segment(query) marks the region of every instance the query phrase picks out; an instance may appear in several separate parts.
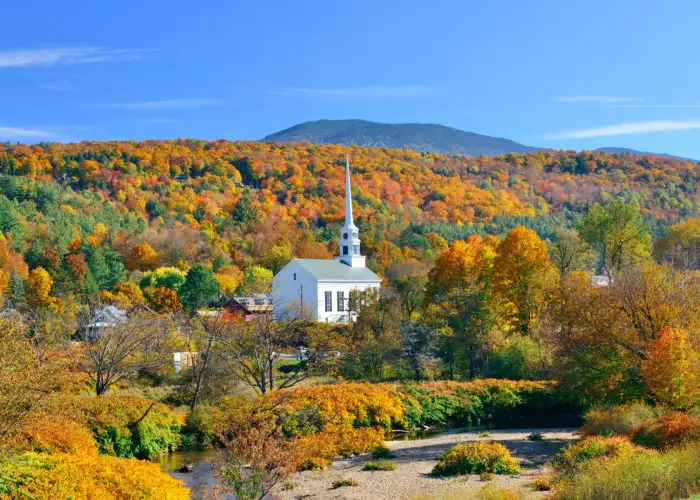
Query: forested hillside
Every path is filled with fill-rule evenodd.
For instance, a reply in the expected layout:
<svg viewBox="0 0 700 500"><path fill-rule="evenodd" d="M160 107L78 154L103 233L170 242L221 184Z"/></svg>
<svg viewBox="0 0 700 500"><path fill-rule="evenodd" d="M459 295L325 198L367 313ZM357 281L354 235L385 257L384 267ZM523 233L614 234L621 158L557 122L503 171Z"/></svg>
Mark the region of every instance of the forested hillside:
<svg viewBox="0 0 700 500"><path fill-rule="evenodd" d="M444 247L446 242L476 234L502 234L519 224L534 228L544 238L550 238L557 226L567 226L594 203L605 204L614 198L638 207L655 236L662 235L667 225L698 213L700 169L692 163L666 157L641 157L594 152L541 152L492 158L453 157L400 150L245 142L179 140L138 142L85 142L77 144L0 145L0 230L4 236L0 257L2 290L18 296L36 280L50 282L51 296L93 296L129 279L139 281L141 273L168 265L186 271L197 262L212 268L225 293L246 293L264 289L266 280L293 256L330 258L336 250L337 229L343 217L344 178L342 165L347 154L351 161L356 220L362 231L364 249L371 267L379 272L406 261L431 262L437 249Z"/></svg>

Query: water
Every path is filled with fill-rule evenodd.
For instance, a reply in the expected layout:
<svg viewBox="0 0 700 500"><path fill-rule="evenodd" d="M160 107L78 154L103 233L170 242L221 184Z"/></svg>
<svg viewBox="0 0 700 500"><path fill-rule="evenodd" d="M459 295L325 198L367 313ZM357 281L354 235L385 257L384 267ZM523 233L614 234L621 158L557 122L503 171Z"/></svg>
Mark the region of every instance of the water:
<svg viewBox="0 0 700 500"><path fill-rule="evenodd" d="M394 431L390 439L387 440L398 441L405 441L412 440L427 439L443 435L480 432L495 430L493 426L480 425L478 426L473 426L457 428L453 428L423 429L404 432L405 431Z"/></svg>
<svg viewBox="0 0 700 500"><path fill-rule="evenodd" d="M203 498L206 492L212 492L212 487L218 484L214 474L214 467L211 463L217 461L219 457L219 451L211 449L200 451L181 451L169 454L162 455L160 458L160 466L170 475L176 479L182 480L192 491L194 498ZM192 472L180 472L179 470L185 462L193 464L194 468Z"/></svg>

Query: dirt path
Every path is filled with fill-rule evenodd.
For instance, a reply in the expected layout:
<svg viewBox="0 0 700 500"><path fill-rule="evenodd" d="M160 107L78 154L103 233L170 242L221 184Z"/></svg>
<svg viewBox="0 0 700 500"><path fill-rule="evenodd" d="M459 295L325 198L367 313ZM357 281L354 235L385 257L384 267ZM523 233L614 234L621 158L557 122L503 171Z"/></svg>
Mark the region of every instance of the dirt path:
<svg viewBox="0 0 700 500"><path fill-rule="evenodd" d="M544 441L528 441L527 436L534 430L528 429L490 431L491 437L479 438L478 432L443 435L426 439L401 441L390 441L385 444L395 453L394 461L398 467L395 471L377 472L361 471L363 464L372 459L368 455L335 461L326 471L296 473L287 484L293 488L278 493L279 497L286 499L350 499L365 500L429 498L474 498L479 490L487 484L474 475L446 478L438 478L428 475L436 463L435 456L455 444L482 439L498 441L505 445L520 462L524 473L517 475L498 475L491 482L497 486L518 489L524 493L526 498L539 498L545 494L532 491L528 484L542 473L544 463L560 448L575 437L572 429L536 429L544 435ZM332 489L332 482L347 478L354 479L359 486Z"/></svg>

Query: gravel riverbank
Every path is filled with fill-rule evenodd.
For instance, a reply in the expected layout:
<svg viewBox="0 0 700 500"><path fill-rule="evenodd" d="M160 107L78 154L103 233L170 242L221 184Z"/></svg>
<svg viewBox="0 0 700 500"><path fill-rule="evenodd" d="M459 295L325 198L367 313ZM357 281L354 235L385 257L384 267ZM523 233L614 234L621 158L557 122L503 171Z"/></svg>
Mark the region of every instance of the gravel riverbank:
<svg viewBox="0 0 700 500"><path fill-rule="evenodd" d="M520 462L524 473L517 475L498 475L490 482L497 486L520 490L528 498L541 498L545 493L533 492L528 483L543 473L543 464L566 443L576 438L573 433L574 429L517 429L489 431L490 437L479 438L480 432L446 434L425 439L398 441L389 441L385 444L395 455L394 461L398 467L395 471L373 472L361 470L365 462L372 460L370 456L353 457L336 461L325 471L296 473L287 483L291 489L278 492L277 496L286 499L325 499L390 500L440 498L475 498L478 491L488 483L480 480L477 475L443 478L433 477L429 474L436 463L435 456L455 444L479 440L492 440L500 442L507 447ZM346 478L356 480L359 486L332 489L332 482ZM527 436L532 432L541 432L544 436L544 441L528 441Z"/></svg>

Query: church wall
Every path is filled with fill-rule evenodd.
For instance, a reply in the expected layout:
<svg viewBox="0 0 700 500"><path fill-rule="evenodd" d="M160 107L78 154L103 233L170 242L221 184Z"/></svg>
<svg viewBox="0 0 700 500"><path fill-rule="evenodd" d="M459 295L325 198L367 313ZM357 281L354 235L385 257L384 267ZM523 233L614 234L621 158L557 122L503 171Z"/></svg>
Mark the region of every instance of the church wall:
<svg viewBox="0 0 700 500"><path fill-rule="evenodd" d="M352 290L362 291L373 288L379 288L380 282L372 283L350 283L346 282L328 283L324 282L318 284L317 319L321 322L348 323L348 299ZM337 291L343 291L345 299L345 311L341 312L338 311L337 296ZM332 301L332 312L326 312L325 307L325 292L330 290Z"/></svg>
<svg viewBox="0 0 700 500"><path fill-rule="evenodd" d="M273 279L273 319L276 321L300 317L302 306L309 319L316 319L315 314L318 308L317 303L317 293L316 280L305 270L293 261L286 265ZM296 280L293 279L296 272Z"/></svg>

